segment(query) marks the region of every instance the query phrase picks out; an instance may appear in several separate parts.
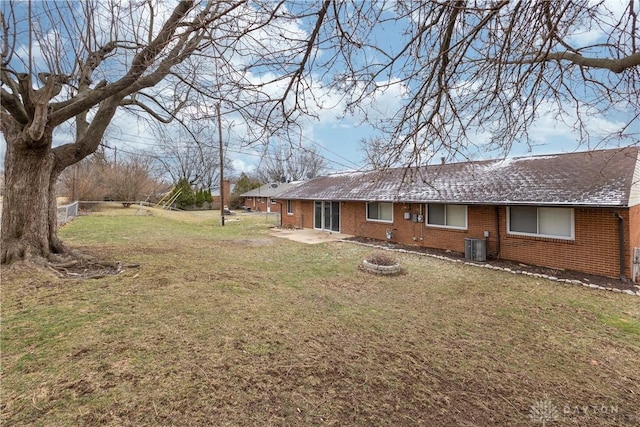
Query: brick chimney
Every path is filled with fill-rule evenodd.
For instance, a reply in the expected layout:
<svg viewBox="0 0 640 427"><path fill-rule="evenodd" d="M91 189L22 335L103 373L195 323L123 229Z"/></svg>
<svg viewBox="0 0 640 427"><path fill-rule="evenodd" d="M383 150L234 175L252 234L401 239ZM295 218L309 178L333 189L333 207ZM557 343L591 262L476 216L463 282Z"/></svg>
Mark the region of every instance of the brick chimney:
<svg viewBox="0 0 640 427"><path fill-rule="evenodd" d="M229 204L231 195L230 186L230 180L224 178L223 182L223 186L221 194L222 194L224 199L224 203L228 208Z"/></svg>

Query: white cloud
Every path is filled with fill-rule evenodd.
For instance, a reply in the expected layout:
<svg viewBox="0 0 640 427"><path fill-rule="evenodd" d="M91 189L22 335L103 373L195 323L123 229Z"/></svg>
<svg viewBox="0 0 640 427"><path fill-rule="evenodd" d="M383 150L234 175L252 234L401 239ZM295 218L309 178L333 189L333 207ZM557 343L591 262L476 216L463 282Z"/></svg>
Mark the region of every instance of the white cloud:
<svg viewBox="0 0 640 427"><path fill-rule="evenodd" d="M599 4L600 18L599 25L581 26L577 27L575 31L568 37L569 43L577 47L590 46L594 44L604 42L613 31L616 24L624 14L629 5L628 0L589 0L589 6L593 6ZM635 0L635 7L636 12L640 7L640 2Z"/></svg>
<svg viewBox="0 0 640 427"><path fill-rule="evenodd" d="M599 145L604 138L620 129L624 126L624 122L613 114L610 116L599 115L578 117L573 109L565 112L559 112L556 106L550 102L543 101L538 108L538 117L530 128L530 132L535 142L549 146L554 146L560 142L565 146L571 146L573 150L578 147L580 143L580 137L577 128L581 119L585 131L588 135L587 141L589 146L583 148L592 148ZM582 111L586 111L587 107L584 105Z"/></svg>
<svg viewBox="0 0 640 427"><path fill-rule="evenodd" d="M241 172L249 173L255 170L256 166L253 164L249 164L244 161L244 160L237 158L236 158L231 161L234 171Z"/></svg>

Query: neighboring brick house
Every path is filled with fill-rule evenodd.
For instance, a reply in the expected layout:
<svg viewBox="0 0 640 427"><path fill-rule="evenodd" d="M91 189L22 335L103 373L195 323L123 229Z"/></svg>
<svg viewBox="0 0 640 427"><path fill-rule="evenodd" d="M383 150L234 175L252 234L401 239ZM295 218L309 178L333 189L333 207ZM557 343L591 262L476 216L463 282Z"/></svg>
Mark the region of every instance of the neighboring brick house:
<svg viewBox="0 0 640 427"><path fill-rule="evenodd" d="M240 197L244 198L244 208L251 211L270 212L275 212L285 214L285 207L283 207L278 199L280 194L285 191L294 188L304 182L302 181L293 181L295 182L283 183L270 183L249 191L240 195Z"/></svg>
<svg viewBox="0 0 640 427"><path fill-rule="evenodd" d="M633 248L640 246L640 172L637 147L630 148L435 165L411 169L398 168L381 171L340 173L316 178L281 193L278 200L288 207L282 218L283 225L324 230L418 246L450 250L463 253L478 242L488 258L497 258L546 267L571 270L611 277L632 277Z"/></svg>

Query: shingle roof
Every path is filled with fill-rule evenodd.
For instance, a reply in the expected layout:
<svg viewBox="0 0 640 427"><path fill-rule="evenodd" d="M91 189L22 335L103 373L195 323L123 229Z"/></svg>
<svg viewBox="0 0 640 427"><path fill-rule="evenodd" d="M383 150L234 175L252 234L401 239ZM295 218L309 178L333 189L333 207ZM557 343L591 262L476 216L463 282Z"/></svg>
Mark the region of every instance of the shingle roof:
<svg viewBox="0 0 640 427"><path fill-rule="evenodd" d="M533 156L427 166L415 169L398 168L381 171L339 173L313 179L279 194L278 198L313 200L356 201L436 202L445 203L474 204L532 204L590 206L629 206L638 202L633 200L632 189L640 177L636 171L639 147L624 148L542 156Z"/></svg>
<svg viewBox="0 0 640 427"><path fill-rule="evenodd" d="M293 181L295 182L283 183L271 183L263 185L260 187L249 191L240 195L240 197L278 197L281 193L297 186L303 183L303 181Z"/></svg>

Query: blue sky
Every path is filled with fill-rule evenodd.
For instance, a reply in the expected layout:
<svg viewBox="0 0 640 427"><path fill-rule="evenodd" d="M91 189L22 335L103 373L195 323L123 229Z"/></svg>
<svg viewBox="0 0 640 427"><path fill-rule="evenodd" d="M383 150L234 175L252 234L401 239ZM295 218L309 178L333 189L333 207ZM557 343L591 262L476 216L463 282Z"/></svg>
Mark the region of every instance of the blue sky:
<svg viewBox="0 0 640 427"><path fill-rule="evenodd" d="M316 150L328 160L329 172L364 168L361 140L377 135L372 126L365 123L361 115L343 115L344 101L339 93L320 86L314 86L325 104L334 108L315 111L319 119L306 119L300 121L301 135L293 138L292 144L301 143ZM560 116L551 102L540 100L537 119L529 133L530 139L526 141L515 141L508 155L515 156L559 153L608 147L602 143L601 136L625 121L634 111L612 111L609 117L600 116L588 118L590 138L587 144L579 144L580 139L571 125L577 120L575 116ZM237 142L234 132L242 132L242 126L236 129L225 129L224 139L228 145L227 155L231 160L237 172L250 171L259 166L263 147L246 147ZM370 120L381 120L396 113L400 108L403 94L402 86L390 86L386 91L366 101L365 109ZM604 28L586 28L578 30L569 40L579 46L597 43L605 40L607 35ZM496 158L504 156L504 152L487 150L485 145L489 138L487 134L478 133L473 140L475 147L471 147L469 154L471 158ZM389 28L380 28L372 36L391 46L397 43L397 29ZM620 11L626 4L621 0L607 0L607 6L614 11ZM301 23L300 27L289 30L300 33L308 33L309 29ZM631 141L621 140L607 146L628 145ZM441 154L433 153L434 161L439 161ZM146 134L143 129L139 134ZM150 143L146 139L145 146ZM132 129L131 125L125 128Z"/></svg>
<svg viewBox="0 0 640 427"><path fill-rule="evenodd" d="M313 148L327 160L329 172L359 169L363 167L363 155L360 144L361 140L375 135L373 128L363 122L363 117L356 115L342 115L344 104L337 93L327 90L322 96L333 109L317 110L318 119L300 120L301 134L293 143L301 143L305 146ZM564 117L562 123L553 107L542 99L539 114L531 133L531 141L514 143L509 155L547 154L599 148L604 148L598 136L615 126L616 122L626 119L624 112L613 112L611 116L591 118L589 124L592 137L588 145L578 145L579 138L569 125L576 117ZM152 151L156 140L146 125L123 113L119 113L108 130L104 142L111 147L118 147L121 153L142 149ZM227 156L231 160L236 172L249 172L258 167L263 150L261 146L251 147L241 146L233 132L242 132L242 126L235 128L226 128L223 136L227 145ZM369 111L374 113L381 119L399 110L402 99L401 87L391 88L368 103ZM586 29L572 37L576 43L594 43L606 37L603 29ZM469 154L474 158L494 158L503 156L502 152L488 152L483 148L488 136L478 133L474 142L478 147ZM55 135L55 145L72 142L69 129L61 128ZM393 45L394 31L380 30L375 36ZM613 9L622 7L622 0L607 0ZM6 146L2 137L0 152L3 161ZM292 28L291 31L308 32L301 22L300 28ZM628 145L629 141L621 140L613 144ZM434 158L439 162L439 155L434 152ZM231 114L227 121L234 120ZM634 113L628 110L627 115Z"/></svg>

